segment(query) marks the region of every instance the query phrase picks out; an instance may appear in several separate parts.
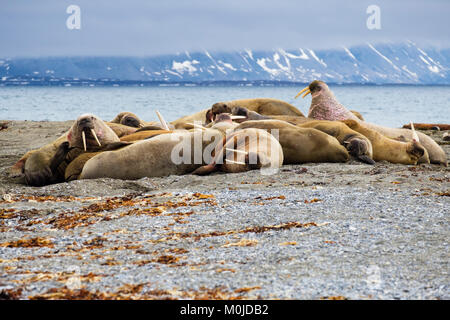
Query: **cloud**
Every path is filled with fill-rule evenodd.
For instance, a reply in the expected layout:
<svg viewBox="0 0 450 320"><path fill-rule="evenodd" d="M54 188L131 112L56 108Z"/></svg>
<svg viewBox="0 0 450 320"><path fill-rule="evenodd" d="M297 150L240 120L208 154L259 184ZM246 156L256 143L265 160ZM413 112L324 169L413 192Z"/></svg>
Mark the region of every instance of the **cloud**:
<svg viewBox="0 0 450 320"><path fill-rule="evenodd" d="M426 1L410 0L384 1L335 1L331 0L309 1L279 0L275 1L235 0L198 0L182 1L176 0L154 1L138 0L92 1L86 0L56 1L46 0L36 1L16 0L4 2L0 16L0 56L52 56L56 55L71 56L77 55L146 56L177 52L207 50L211 51L250 48L255 50L281 47L286 49L305 48L319 49L337 47L341 45L349 46L368 42L397 41L411 40L419 43L446 46L448 42L447 32L450 28L450 2L444 0ZM381 30L368 30L366 26L366 9L371 3L381 7ZM81 30L70 30L66 28L67 8L71 3L81 7Z"/></svg>

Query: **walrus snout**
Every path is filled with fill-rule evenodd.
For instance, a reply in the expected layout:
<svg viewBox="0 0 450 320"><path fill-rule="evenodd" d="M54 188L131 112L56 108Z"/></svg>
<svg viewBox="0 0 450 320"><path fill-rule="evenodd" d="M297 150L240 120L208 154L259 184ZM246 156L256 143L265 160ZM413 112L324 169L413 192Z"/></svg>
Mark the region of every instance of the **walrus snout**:
<svg viewBox="0 0 450 320"><path fill-rule="evenodd" d="M343 142L345 146L350 155L356 158L365 163L371 164L375 164L375 162L370 156L370 148L368 144L365 140L360 139L356 137L353 137Z"/></svg>
<svg viewBox="0 0 450 320"><path fill-rule="evenodd" d="M408 153L418 160L420 158L425 154L425 149L419 142L415 141L413 141L409 147L408 149Z"/></svg>
<svg viewBox="0 0 450 320"><path fill-rule="evenodd" d="M227 104L220 102L219 103L215 103L211 108L212 116L213 121L215 121L217 115L224 113L231 113L232 110L231 109Z"/></svg>
<svg viewBox="0 0 450 320"><path fill-rule="evenodd" d="M80 129L85 130L89 129L89 130L94 128L94 121L93 123L94 117L86 117L78 120L78 125Z"/></svg>
<svg viewBox="0 0 450 320"><path fill-rule="evenodd" d="M222 113L217 115L216 114L215 121L217 123L219 122L232 121L232 119L230 115L231 114L226 113Z"/></svg>
<svg viewBox="0 0 450 320"><path fill-rule="evenodd" d="M232 109L232 114L235 115L243 116L248 117L249 111L248 109L243 107L237 106Z"/></svg>

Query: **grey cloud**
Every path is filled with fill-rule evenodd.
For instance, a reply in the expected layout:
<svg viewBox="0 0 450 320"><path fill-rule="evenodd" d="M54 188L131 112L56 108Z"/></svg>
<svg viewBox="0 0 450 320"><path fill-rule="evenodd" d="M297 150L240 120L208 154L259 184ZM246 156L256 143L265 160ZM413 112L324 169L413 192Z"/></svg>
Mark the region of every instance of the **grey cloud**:
<svg viewBox="0 0 450 320"><path fill-rule="evenodd" d="M173 0L157 1L134 0L96 1L80 0L48 1L3 0L0 15L0 56L105 55L147 56L188 50L194 51L207 49L211 51L249 48L254 49L270 49L280 47L288 49L303 47L319 49L370 42L403 41L408 39L420 43L444 47L448 46L450 23L450 2L445 0L425 1L412 0L382 1L334 1L330 0L314 1L299 1L287 0L269 1L241 0L177 1ZM366 28L366 9L371 3L381 7L382 30L370 31ZM68 30L64 24L67 18L66 9L71 3L81 6L81 30Z"/></svg>

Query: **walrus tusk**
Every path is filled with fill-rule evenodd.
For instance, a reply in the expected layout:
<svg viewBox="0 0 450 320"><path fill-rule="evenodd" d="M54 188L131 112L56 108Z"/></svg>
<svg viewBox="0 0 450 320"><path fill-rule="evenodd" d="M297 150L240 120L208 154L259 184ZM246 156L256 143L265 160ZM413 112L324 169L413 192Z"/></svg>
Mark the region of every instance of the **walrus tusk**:
<svg viewBox="0 0 450 320"><path fill-rule="evenodd" d="M85 153L87 150L86 145L86 141L85 132L83 131L81 133L82 135L82 139Z"/></svg>
<svg viewBox="0 0 450 320"><path fill-rule="evenodd" d="M94 129L91 129L91 132L97 143L101 148L101 144L96 134Z"/></svg>
<svg viewBox="0 0 450 320"><path fill-rule="evenodd" d="M411 126L412 133L413 139L414 140L417 142L420 142L419 138L416 131L415 130L413 123L414 122L410 122Z"/></svg>
<svg viewBox="0 0 450 320"><path fill-rule="evenodd" d="M236 149L226 148L227 151L239 153L246 154L247 156L248 152L241 150Z"/></svg>
<svg viewBox="0 0 450 320"><path fill-rule="evenodd" d="M245 116L235 115L231 115L230 117L232 120L237 119L247 119L247 117Z"/></svg>
<svg viewBox="0 0 450 320"><path fill-rule="evenodd" d="M168 130L168 131L170 130L166 122L162 116L159 112L160 111L155 110L157 111L155 111L159 119L164 130Z"/></svg>
<svg viewBox="0 0 450 320"><path fill-rule="evenodd" d="M309 90L309 86L306 87L299 92L295 97L296 98L297 98L304 92L308 90Z"/></svg>
<svg viewBox="0 0 450 320"><path fill-rule="evenodd" d="M139 125L140 128L144 128L144 126L141 122Z"/></svg>
<svg viewBox="0 0 450 320"><path fill-rule="evenodd" d="M235 164L246 165L246 163L232 160L228 159L226 159L226 162L229 163Z"/></svg>
<svg viewBox="0 0 450 320"><path fill-rule="evenodd" d="M186 123L187 125L191 125L195 128L202 129L202 130L206 130L207 129L202 126L194 123Z"/></svg>
<svg viewBox="0 0 450 320"><path fill-rule="evenodd" d="M308 89L303 95L302 98L304 98L309 94L312 92Z"/></svg>

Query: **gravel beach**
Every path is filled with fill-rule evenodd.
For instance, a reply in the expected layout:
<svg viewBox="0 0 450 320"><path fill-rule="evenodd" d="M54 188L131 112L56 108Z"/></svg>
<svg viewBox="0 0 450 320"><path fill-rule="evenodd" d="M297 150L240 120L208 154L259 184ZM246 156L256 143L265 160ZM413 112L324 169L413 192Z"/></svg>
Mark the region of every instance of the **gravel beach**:
<svg viewBox="0 0 450 320"><path fill-rule="evenodd" d="M263 175L259 170L236 174L219 173L204 177L188 175L125 181L109 179L81 180L38 188L18 184L7 171L25 152L39 147L55 139L69 128L72 121L58 122L10 121L0 132L0 298L7 299L450 299L449 254L450 168L433 165L406 166L380 162L372 166L353 161L343 164L308 164L283 166L277 174ZM450 157L450 142L441 141L445 131L423 131L437 140Z"/></svg>

